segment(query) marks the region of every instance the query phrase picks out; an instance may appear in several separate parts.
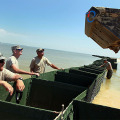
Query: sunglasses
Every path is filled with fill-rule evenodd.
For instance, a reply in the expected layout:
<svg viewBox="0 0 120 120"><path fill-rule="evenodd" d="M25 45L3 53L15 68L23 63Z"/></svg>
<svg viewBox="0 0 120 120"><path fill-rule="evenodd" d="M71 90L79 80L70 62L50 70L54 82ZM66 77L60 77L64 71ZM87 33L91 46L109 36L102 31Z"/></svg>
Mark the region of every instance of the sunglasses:
<svg viewBox="0 0 120 120"><path fill-rule="evenodd" d="M4 63L5 61L3 58L1 61L0 59L0 63Z"/></svg>
<svg viewBox="0 0 120 120"><path fill-rule="evenodd" d="M45 51L37 51L41 53Z"/></svg>
<svg viewBox="0 0 120 120"><path fill-rule="evenodd" d="M24 50L22 49L16 49L19 51Z"/></svg>

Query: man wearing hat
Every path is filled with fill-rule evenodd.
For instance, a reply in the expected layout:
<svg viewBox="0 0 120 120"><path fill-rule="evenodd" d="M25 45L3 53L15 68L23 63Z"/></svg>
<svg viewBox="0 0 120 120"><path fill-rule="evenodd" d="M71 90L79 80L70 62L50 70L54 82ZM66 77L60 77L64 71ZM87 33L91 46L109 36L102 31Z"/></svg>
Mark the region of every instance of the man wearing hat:
<svg viewBox="0 0 120 120"><path fill-rule="evenodd" d="M25 88L24 84L22 80L22 78L19 74L15 74L12 72L4 68L5 61L5 57L3 57L3 56L0 52L0 85L1 85L5 87L8 92L9 90L10 95L14 94L13 93L13 87L8 83L5 81L15 81L16 83L16 89L21 90L19 91L23 91L24 87Z"/></svg>
<svg viewBox="0 0 120 120"><path fill-rule="evenodd" d="M19 46L15 46L11 47L13 55L10 57L9 58L6 63L6 68L11 71L15 73L24 74L32 75L36 75L39 76L39 74L37 73L29 72L19 69L18 59L20 56L21 55L22 55L23 48L22 48L18 45Z"/></svg>
<svg viewBox="0 0 120 120"><path fill-rule="evenodd" d="M53 64L45 57L44 56L44 49L40 48L36 50L37 56L32 59L30 66L30 70L31 72L44 73L45 72L45 68L46 64L49 66L50 66L55 69L59 69L57 70L61 69L57 67Z"/></svg>
<svg viewBox="0 0 120 120"><path fill-rule="evenodd" d="M99 67L105 67L107 70L107 77L109 80L112 76L113 71L111 63L106 60L108 59L103 59L104 64Z"/></svg>

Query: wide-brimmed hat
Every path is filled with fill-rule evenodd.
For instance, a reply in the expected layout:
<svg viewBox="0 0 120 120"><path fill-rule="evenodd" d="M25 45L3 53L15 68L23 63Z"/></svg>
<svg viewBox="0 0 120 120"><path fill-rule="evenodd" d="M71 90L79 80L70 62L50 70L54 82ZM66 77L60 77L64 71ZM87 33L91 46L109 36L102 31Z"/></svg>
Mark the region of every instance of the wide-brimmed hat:
<svg viewBox="0 0 120 120"><path fill-rule="evenodd" d="M13 46L11 47L12 51L17 50L23 50L23 48L21 48L18 44L17 46Z"/></svg>
<svg viewBox="0 0 120 120"><path fill-rule="evenodd" d="M5 60L5 58L1 52L0 55L0 60L4 60L3 59Z"/></svg>
<svg viewBox="0 0 120 120"><path fill-rule="evenodd" d="M37 52L44 51L44 49L42 48L40 48L35 51Z"/></svg>

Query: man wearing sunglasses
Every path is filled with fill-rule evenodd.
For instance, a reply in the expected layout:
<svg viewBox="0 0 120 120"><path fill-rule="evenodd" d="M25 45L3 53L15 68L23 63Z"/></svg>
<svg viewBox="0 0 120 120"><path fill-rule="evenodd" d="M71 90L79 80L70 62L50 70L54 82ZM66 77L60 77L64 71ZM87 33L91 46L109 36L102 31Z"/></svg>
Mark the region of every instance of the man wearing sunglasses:
<svg viewBox="0 0 120 120"><path fill-rule="evenodd" d="M19 69L18 59L20 56L21 55L22 55L23 48L22 48L18 45L19 46L15 46L11 47L13 54L11 57L10 56L6 63L6 68L11 71L15 73L24 74L32 75L36 75L39 76L39 74L37 73L24 71L24 70Z"/></svg>
<svg viewBox="0 0 120 120"><path fill-rule="evenodd" d="M10 95L14 94L13 93L13 87L8 83L5 81L16 81L16 90L23 91L25 87L23 81L20 79L22 79L20 75L16 74L15 74L12 72L4 68L5 61L5 57L3 57L3 56L0 52L0 85L4 86L5 87L8 92L9 90Z"/></svg>
<svg viewBox="0 0 120 120"><path fill-rule="evenodd" d="M44 58L44 49L40 48L36 50L37 56L32 59L30 66L30 70L31 72L35 72L41 74L39 73L44 73L45 72L45 68L46 64L49 66L50 66L55 69L59 69L57 70L62 69L57 67L49 61L45 56Z"/></svg>

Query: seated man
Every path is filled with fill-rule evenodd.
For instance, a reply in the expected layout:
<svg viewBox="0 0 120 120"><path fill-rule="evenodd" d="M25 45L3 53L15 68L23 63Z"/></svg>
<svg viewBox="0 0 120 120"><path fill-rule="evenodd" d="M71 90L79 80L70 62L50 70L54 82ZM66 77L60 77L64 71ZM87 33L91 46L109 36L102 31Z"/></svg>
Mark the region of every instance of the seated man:
<svg viewBox="0 0 120 120"><path fill-rule="evenodd" d="M11 47L13 54L10 58L9 56L9 58L6 62L6 69L7 69L15 73L24 74L32 75L36 75L39 76L39 74L37 73L24 71L24 70L19 69L18 59L22 54L23 48L22 48L19 46L15 46Z"/></svg>
<svg viewBox="0 0 120 120"><path fill-rule="evenodd" d="M15 81L16 83L16 89L20 91L23 91L25 87L23 81L20 79L22 79L20 75L12 73L12 72L4 68L5 61L5 57L3 57L3 56L0 52L0 85L4 86L5 87L8 92L9 90L10 95L14 94L13 93L13 87L8 83L5 81Z"/></svg>
<svg viewBox="0 0 120 120"><path fill-rule="evenodd" d="M107 73L107 77L109 80L112 76L113 71L111 63L107 61L107 59L102 60L104 61L104 64L99 67L105 67L106 68L108 72Z"/></svg>
<svg viewBox="0 0 120 120"><path fill-rule="evenodd" d="M36 72L40 74L40 73L44 73L45 72L45 68L46 64L49 66L50 66L54 69L59 69L57 70L62 69L57 67L49 61L45 56L44 58L44 49L40 48L36 50L37 56L32 59L30 66L30 71L32 72Z"/></svg>

